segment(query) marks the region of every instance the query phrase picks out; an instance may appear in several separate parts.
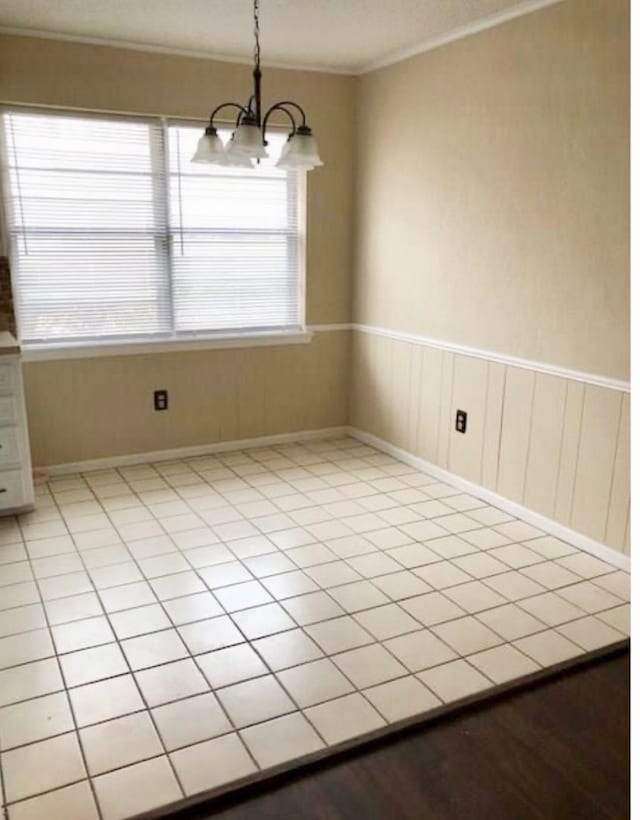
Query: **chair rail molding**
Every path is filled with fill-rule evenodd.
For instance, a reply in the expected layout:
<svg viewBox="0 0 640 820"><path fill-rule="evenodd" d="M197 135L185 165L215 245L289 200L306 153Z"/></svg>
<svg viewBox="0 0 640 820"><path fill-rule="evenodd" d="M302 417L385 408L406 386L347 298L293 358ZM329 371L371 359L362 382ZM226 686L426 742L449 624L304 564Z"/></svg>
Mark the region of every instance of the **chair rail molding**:
<svg viewBox="0 0 640 820"><path fill-rule="evenodd" d="M558 365L518 357L452 342L360 323L352 323L349 327L355 331L388 338L422 346L434 348L469 357L477 358L547 374L624 392L630 393L631 386L629 381L620 380L599 374L575 370ZM312 327L313 332L346 329L347 325L324 325Z"/></svg>

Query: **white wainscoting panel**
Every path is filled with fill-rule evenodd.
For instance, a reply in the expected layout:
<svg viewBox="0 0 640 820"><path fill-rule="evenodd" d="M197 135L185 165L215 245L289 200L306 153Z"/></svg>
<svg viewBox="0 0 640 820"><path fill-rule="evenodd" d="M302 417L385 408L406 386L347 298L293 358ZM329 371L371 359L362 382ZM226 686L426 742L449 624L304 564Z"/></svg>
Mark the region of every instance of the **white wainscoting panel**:
<svg viewBox="0 0 640 820"><path fill-rule="evenodd" d="M525 366L498 360L493 356L472 355L412 337L377 332L355 325L353 334L350 424L454 474L619 551L629 554L629 505L630 501L629 460L629 386L586 374L583 382L574 371L565 376L560 367L554 372L545 364L537 371L530 361ZM456 409L468 411L467 433L461 436L454 428Z"/></svg>

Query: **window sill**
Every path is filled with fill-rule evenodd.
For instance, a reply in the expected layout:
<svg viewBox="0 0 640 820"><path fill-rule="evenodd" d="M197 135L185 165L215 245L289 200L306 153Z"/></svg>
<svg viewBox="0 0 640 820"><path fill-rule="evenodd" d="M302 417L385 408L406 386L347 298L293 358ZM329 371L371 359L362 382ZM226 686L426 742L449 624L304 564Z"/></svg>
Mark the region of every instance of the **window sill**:
<svg viewBox="0 0 640 820"><path fill-rule="evenodd" d="M311 341L313 334L308 328L299 330L227 335L219 335L189 339L180 339L92 344L31 345L22 348L22 357L24 362L129 355L138 355L231 348L240 348L306 344Z"/></svg>

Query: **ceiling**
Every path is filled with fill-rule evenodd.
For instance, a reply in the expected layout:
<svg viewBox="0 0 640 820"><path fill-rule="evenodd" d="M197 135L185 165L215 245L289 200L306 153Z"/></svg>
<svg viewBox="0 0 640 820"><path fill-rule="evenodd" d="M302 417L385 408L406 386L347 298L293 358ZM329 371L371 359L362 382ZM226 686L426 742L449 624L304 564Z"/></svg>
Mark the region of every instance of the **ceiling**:
<svg viewBox="0 0 640 820"><path fill-rule="evenodd" d="M554 0L261 0L262 54L264 63L356 73L396 59L423 48L547 4ZM163 49L249 62L252 56L252 0L0 0L0 29L20 32Z"/></svg>

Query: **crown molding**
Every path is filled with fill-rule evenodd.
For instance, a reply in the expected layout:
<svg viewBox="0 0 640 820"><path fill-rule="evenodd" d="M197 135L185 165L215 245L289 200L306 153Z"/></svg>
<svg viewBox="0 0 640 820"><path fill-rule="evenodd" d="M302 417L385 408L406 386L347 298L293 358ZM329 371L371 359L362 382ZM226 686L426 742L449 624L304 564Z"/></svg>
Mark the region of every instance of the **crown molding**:
<svg viewBox="0 0 640 820"><path fill-rule="evenodd" d="M0 26L0 34L58 41L152 53L157 53L166 55L208 60L246 66L253 66L253 58L243 59L239 57L191 49L181 49L151 44L145 44L124 40L85 36L18 27ZM356 70L343 67L334 67L326 65L302 64L266 60L261 59L261 65L266 68L352 76L358 73Z"/></svg>
<svg viewBox="0 0 640 820"><path fill-rule="evenodd" d="M471 23L460 26L408 48L391 52L386 56L362 65L353 72L359 76L400 62L493 27L552 5L555 5L565 0L525 0L513 7L483 17Z"/></svg>
<svg viewBox="0 0 640 820"><path fill-rule="evenodd" d="M340 75L345 76L359 76L397 63L447 44L544 8L565 1L563 0L524 0L514 7L483 17L471 23L455 28L405 49L394 51L383 57L355 67L304 64L274 61L263 61L263 65L268 68ZM250 58L244 59L238 57L193 49L181 49L152 44L137 43L133 41L86 36L19 27L0 26L0 34L44 39L161 54L250 66L254 63Z"/></svg>

